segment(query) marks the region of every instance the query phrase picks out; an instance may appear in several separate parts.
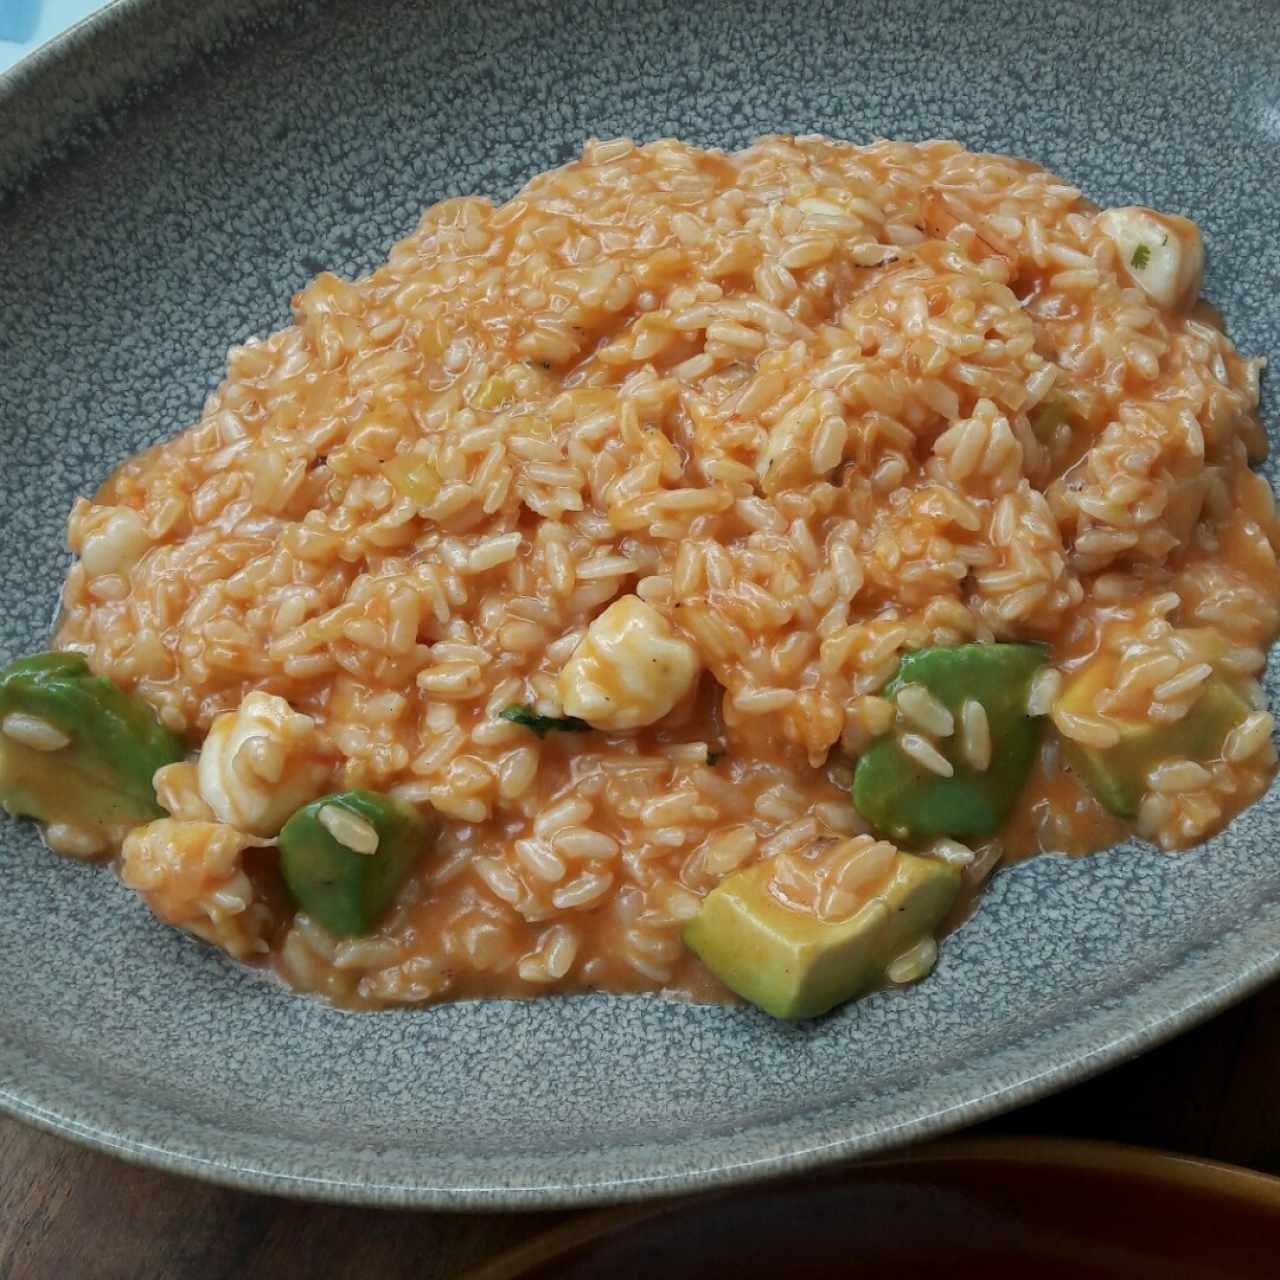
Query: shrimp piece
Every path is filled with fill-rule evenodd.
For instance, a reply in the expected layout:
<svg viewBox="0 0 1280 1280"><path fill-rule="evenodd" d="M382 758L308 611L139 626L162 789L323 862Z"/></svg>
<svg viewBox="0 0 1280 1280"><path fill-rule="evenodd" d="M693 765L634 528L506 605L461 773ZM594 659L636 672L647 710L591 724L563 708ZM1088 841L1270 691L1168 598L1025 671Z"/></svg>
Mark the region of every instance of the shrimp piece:
<svg viewBox="0 0 1280 1280"><path fill-rule="evenodd" d="M293 710L284 698L262 692L252 692L244 698L237 710L216 716L203 744L198 764L198 787L205 802L217 820L257 836L275 836L295 811L323 793L330 776L330 764L322 752L314 719Z"/></svg>
<svg viewBox="0 0 1280 1280"><path fill-rule="evenodd" d="M131 831L122 845L121 874L124 883L138 892L158 919L194 934L243 961L265 954L274 923L270 906L256 897L254 886L243 866L244 850L270 844L217 822L160 819Z"/></svg>

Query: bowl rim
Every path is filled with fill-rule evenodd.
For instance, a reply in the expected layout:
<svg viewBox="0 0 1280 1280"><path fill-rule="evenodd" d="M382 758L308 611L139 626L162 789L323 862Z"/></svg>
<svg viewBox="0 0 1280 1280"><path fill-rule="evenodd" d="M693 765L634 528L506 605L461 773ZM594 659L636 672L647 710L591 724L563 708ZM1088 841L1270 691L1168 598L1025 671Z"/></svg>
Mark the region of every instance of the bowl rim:
<svg viewBox="0 0 1280 1280"><path fill-rule="evenodd" d="M870 1134L835 1127L798 1133L774 1122L738 1130L722 1155L698 1154L696 1138L655 1155L650 1148L623 1148L548 1158L520 1175L485 1181L484 1163L477 1158L469 1175L457 1166L441 1177L423 1163L407 1178L401 1152L383 1181L366 1153L349 1153L313 1140L305 1150L263 1152L250 1134L197 1121L174 1110L164 1112L168 1133L182 1131L187 1141L151 1141L146 1126L129 1109L140 1101L49 1069L11 1031L0 1026L0 1112L83 1146L139 1164L239 1189L335 1203L461 1211L532 1210L630 1203L715 1188L750 1185L777 1176L814 1170L947 1134L1090 1078L1197 1025L1280 976L1280 900L1262 899L1236 928L1200 948L1203 971L1222 979L1189 994L1174 981L1179 968L1167 968L1124 990L1109 1006L1102 1036L1081 1036L1102 1017L1085 1010L1076 1019L1026 1030L1036 1048L990 1087L978 1083L982 1066L1021 1043L1015 1039L978 1051L967 1066L964 1086L938 1087L932 1109L908 1108L889 1116ZM169 51L177 28L205 54L235 40L244 29L285 8L292 0L224 0L191 8L184 0L113 0L0 74L0 119L32 98L57 100L56 87L126 37L140 42L163 31ZM61 143L83 146L85 116L113 102L99 82L87 99L82 93L65 107L53 126L24 144L35 174L61 151ZM138 61L112 73L115 87L145 90L167 77L164 68ZM4 154L0 152L0 206L21 193L27 172L7 191ZM622 1173L622 1156L643 1149L647 1172Z"/></svg>
<svg viewBox="0 0 1280 1280"><path fill-rule="evenodd" d="M700 1153L697 1138L654 1154L651 1148L640 1149L646 1168L642 1174L624 1163L639 1149L623 1147L538 1157L514 1177L508 1166L498 1177L478 1158L466 1173L453 1167L444 1176L424 1161L406 1178L403 1153L388 1150L387 1177L376 1176L378 1163L317 1140L306 1145L302 1156L277 1141L266 1155L253 1135L165 1109L166 1132L183 1132L184 1141L154 1141L134 1108L152 1105L52 1071L0 1032L0 1112L86 1147L132 1163L228 1187L306 1200L389 1208L417 1208L456 1212L519 1211L632 1205L705 1191L751 1186L772 1179L823 1170L843 1162L890 1158L901 1149L938 1139L1091 1078L1194 1027L1263 986L1280 973L1280 946L1271 945L1270 955L1250 946L1254 963L1234 970L1233 976L1178 1006L1157 995L1153 1003L1172 1012L1152 1018L1141 995L1161 980L1126 989L1126 1016L1105 1043L1080 1049L1082 1017L1057 1024L1051 1033L1030 1027L1023 1036L1036 1042L1034 1065L1007 1084L987 1089L937 1089L935 1110L909 1109L870 1132L824 1124L820 1138L796 1131L797 1115L790 1115L780 1124L745 1127L736 1133L727 1155ZM985 1063L1020 1042L1005 1040L967 1065L967 1079L983 1078ZM1257 943L1280 936L1280 909L1271 917L1253 919ZM807 1113L809 1121L828 1114L825 1110Z"/></svg>
<svg viewBox="0 0 1280 1280"><path fill-rule="evenodd" d="M1178 1187L1201 1195L1262 1207L1280 1224L1280 1177L1200 1156L1098 1140L1032 1136L986 1135L950 1139L863 1161L843 1170L829 1171L821 1185L835 1187L854 1185L881 1172L909 1169L913 1166L988 1165L1042 1169L1063 1169L1120 1174L1127 1180L1148 1182L1162 1188ZM459 1280L521 1280L533 1267L546 1265L568 1252L669 1212L677 1212L698 1204L702 1197L690 1196L659 1202L589 1212L554 1226L467 1271ZM806 1185L802 1180L777 1185L778 1190ZM741 1192L725 1192L729 1200Z"/></svg>

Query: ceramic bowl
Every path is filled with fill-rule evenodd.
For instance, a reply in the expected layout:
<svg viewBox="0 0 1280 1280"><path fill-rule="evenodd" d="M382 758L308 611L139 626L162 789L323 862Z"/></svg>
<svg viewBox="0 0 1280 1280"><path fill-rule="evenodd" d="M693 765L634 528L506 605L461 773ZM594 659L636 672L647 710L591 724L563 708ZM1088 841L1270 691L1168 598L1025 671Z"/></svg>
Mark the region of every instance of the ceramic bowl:
<svg viewBox="0 0 1280 1280"><path fill-rule="evenodd" d="M555 3L314 0L120 0L0 80L0 660L43 646L64 565L63 518L75 494L91 492L118 460L187 426L219 377L227 346L286 323L290 295L322 268L350 275L371 269L432 201L463 192L505 197L530 175L574 155L587 135L668 136L733 148L766 131L822 132L847 138L956 136L972 147L1024 154L1069 177L1101 204L1145 203L1190 214L1204 230L1210 257L1206 291L1245 352L1280 352L1280 79L1280 29L1263 0L1152 6L901 0L896 4L745 0ZM606 997L464 1004L360 1017L297 998L156 921L105 871L47 855L26 825L0 825L0 1105L30 1121L126 1157L249 1187L349 1201L446 1207L552 1206L623 1200L738 1182L884 1149L974 1121L1100 1070L1202 1019L1280 971L1280 792L1273 791L1206 849L1176 859L1131 846L1080 862L1047 857L996 877L982 910L947 943L939 970L908 997L877 996L810 1025L781 1025L749 1010Z"/></svg>
<svg viewBox="0 0 1280 1280"><path fill-rule="evenodd" d="M980 1278L984 1280L1168 1280L1269 1280L1275 1269L1274 1242L1280 1227L1280 1179L1213 1162L1103 1143L1018 1138L959 1141L927 1146L897 1159L872 1160L836 1177L783 1182L752 1190L580 1215L469 1273L464 1280L609 1280L621 1276L661 1275L668 1280L700 1280L707 1276L733 1276L737 1280L834 1280L867 1276Z"/></svg>

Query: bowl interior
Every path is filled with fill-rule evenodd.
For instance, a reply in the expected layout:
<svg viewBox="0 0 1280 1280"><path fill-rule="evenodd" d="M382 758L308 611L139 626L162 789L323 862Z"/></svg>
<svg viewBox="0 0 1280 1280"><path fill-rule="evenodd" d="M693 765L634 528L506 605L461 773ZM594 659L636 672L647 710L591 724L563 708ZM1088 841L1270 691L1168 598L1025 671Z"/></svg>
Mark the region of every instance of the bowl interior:
<svg viewBox="0 0 1280 1280"><path fill-rule="evenodd" d="M1280 351L1278 215L1280 91L1273 74L1280 36L1265 4L1170 3L1158 12L1082 4L863 3L555 4L277 3L216 51L182 36L179 0L127 0L0 95L0 124L36 135L36 103L76 93L76 65L138 40L168 80L138 95L100 72L71 150L0 201L3 388L0 392L0 658L43 646L64 566L63 519L75 494L91 492L118 460L190 424L219 375L227 346L287 322L289 296L322 268L350 276L370 270L434 200L469 192L504 198L531 174L570 157L588 135L672 136L732 148L766 132L822 132L849 138L956 136L972 147L1026 154L1077 183L1100 204L1145 203L1193 216L1210 248L1206 292L1245 353ZM463 1206L580 1203L731 1181L874 1149L961 1124L1116 1061L1240 996L1280 968L1280 795L1274 790L1205 851L1177 859L1131 847L1081 862L1049 857L997 877L980 913L949 942L935 976L906 998L880 995L812 1025L782 1026L750 1011L609 998L462 1004L375 1017L347 1015L288 994L156 922L109 874L46 855L28 825L0 826L5 903L0 938L12 975L0 988L0 1104L30 1119L136 1158L251 1186L372 1202Z"/></svg>

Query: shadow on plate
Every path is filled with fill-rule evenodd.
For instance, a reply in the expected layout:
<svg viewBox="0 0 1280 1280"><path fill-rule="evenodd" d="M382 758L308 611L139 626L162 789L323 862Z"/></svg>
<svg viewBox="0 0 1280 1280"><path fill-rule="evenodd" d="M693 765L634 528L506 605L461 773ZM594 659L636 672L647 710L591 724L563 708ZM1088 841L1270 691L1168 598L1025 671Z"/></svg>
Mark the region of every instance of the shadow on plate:
<svg viewBox="0 0 1280 1280"><path fill-rule="evenodd" d="M1036 1139L971 1140L926 1148L891 1161L868 1163L829 1178L771 1185L756 1190L583 1216L472 1273L466 1280L597 1280L652 1276L670 1280L731 1276L736 1280L824 1280L846 1276L892 1276L894 1280L982 1277L986 1280L1121 1280L1160 1276L1161 1280L1260 1280L1278 1275L1280 1248L1280 1179L1194 1159L1102 1144Z"/></svg>

